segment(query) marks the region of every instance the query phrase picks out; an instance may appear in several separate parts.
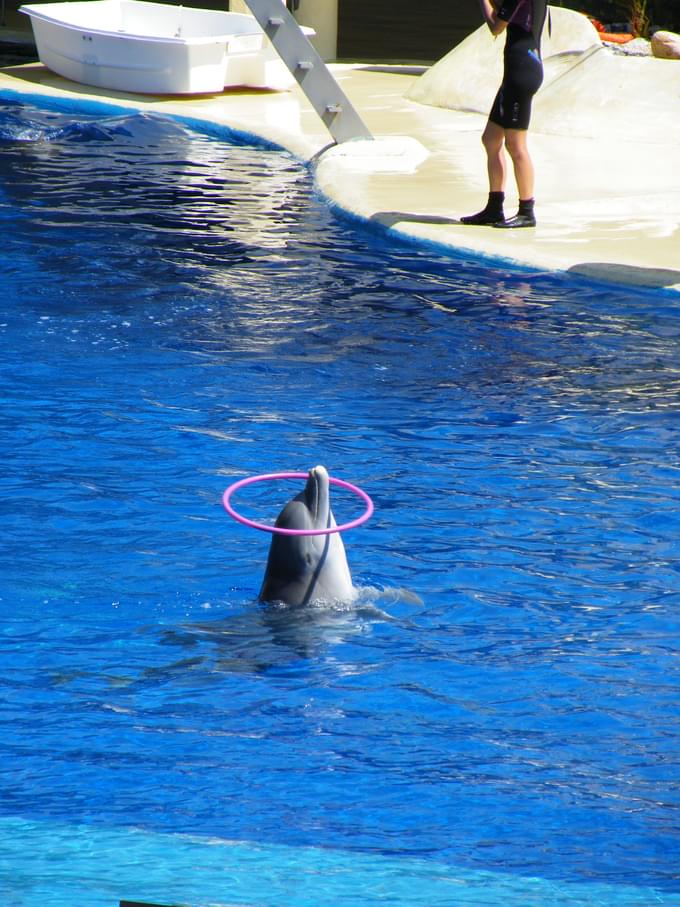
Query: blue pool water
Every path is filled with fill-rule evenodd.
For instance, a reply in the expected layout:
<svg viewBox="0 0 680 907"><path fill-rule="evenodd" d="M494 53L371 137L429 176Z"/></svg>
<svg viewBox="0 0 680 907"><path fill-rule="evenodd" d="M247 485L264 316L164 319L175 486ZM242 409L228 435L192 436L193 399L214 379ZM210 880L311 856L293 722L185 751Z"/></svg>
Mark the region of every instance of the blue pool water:
<svg viewBox="0 0 680 907"><path fill-rule="evenodd" d="M0 789L0 891L10 907L114 906L122 898L200 905L680 905L678 746L680 306L676 298L608 288L399 245L337 219L317 197L308 171L282 152L220 141L154 115L52 113L7 100L0 109L2 475ZM372 494L377 514L344 540L360 598L357 606L285 610L256 603L269 539L228 519L219 500L236 477L278 470L302 471L319 462ZM288 485L239 499L257 515L272 518L292 491ZM356 515L356 502L341 494L334 505L339 519Z"/></svg>

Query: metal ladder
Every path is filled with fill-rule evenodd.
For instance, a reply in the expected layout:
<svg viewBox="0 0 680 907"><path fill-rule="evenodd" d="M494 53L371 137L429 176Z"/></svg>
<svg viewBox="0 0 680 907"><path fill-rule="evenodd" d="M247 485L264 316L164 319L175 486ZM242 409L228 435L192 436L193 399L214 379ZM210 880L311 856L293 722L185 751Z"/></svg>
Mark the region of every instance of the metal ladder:
<svg viewBox="0 0 680 907"><path fill-rule="evenodd" d="M336 81L318 53L309 41L292 15L280 0L245 0L245 2L332 136L337 144L354 139L373 139L372 135L355 109Z"/></svg>

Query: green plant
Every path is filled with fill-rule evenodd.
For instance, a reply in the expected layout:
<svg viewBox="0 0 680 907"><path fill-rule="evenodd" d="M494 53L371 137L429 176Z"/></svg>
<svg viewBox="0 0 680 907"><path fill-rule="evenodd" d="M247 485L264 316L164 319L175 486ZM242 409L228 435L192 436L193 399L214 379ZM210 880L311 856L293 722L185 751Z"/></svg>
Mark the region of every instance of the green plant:
<svg viewBox="0 0 680 907"><path fill-rule="evenodd" d="M637 37L648 37L650 21L648 13L648 0L627 0L623 5L623 10L628 19L632 33Z"/></svg>

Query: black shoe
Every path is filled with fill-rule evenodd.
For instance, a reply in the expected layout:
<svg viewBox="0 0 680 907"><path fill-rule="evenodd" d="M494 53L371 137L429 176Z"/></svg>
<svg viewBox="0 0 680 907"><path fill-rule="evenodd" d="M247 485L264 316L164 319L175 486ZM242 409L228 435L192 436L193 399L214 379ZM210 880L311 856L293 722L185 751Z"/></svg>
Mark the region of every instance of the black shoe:
<svg viewBox="0 0 680 907"><path fill-rule="evenodd" d="M473 215L461 217L459 223L467 225L481 225L494 226L505 223L504 217L502 212L490 212L485 209Z"/></svg>
<svg viewBox="0 0 680 907"><path fill-rule="evenodd" d="M537 225L536 217L532 214L518 214L513 217L506 220L499 221L493 224L493 227L510 229L534 227Z"/></svg>
<svg viewBox="0 0 680 907"><path fill-rule="evenodd" d="M488 197L487 203L484 209L473 215L461 217L460 223L466 225L485 225L489 226L505 220L503 207L505 198L504 192L500 191L490 191Z"/></svg>

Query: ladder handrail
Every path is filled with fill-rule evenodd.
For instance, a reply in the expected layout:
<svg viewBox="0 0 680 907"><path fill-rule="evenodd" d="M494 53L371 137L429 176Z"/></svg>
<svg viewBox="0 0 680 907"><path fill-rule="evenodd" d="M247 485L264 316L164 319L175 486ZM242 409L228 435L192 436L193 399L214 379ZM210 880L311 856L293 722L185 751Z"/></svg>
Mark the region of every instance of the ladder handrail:
<svg viewBox="0 0 680 907"><path fill-rule="evenodd" d="M339 143L355 139L373 139L372 135L316 50L302 31L299 25L281 0L245 0L246 4L321 119L335 141Z"/></svg>

